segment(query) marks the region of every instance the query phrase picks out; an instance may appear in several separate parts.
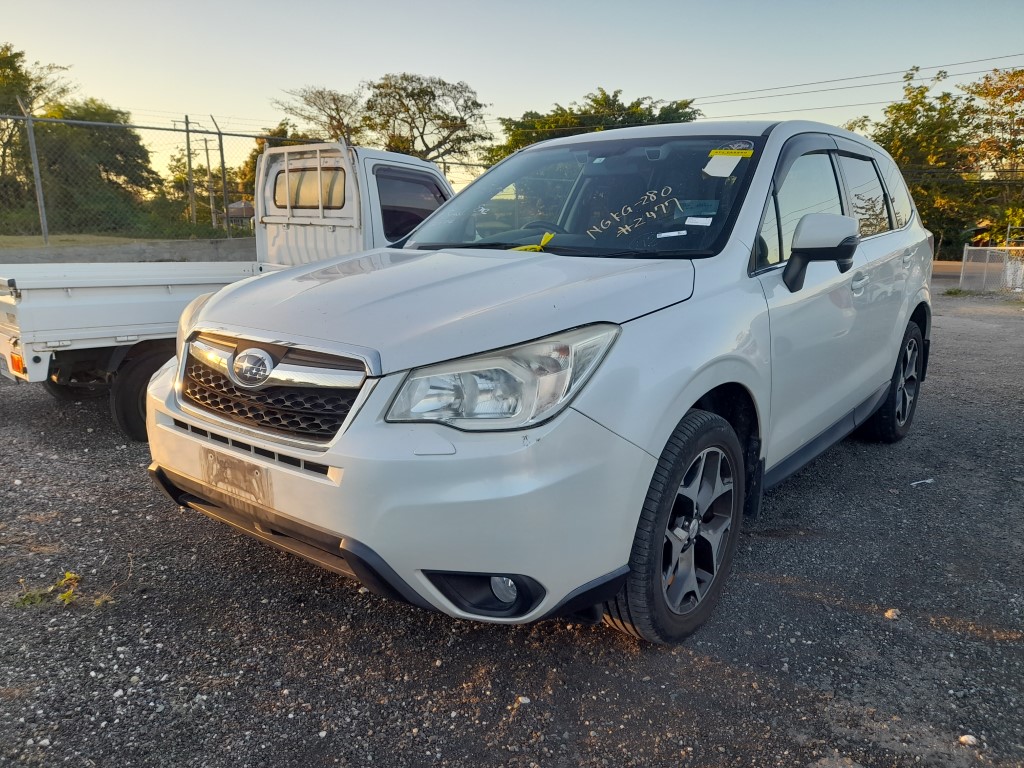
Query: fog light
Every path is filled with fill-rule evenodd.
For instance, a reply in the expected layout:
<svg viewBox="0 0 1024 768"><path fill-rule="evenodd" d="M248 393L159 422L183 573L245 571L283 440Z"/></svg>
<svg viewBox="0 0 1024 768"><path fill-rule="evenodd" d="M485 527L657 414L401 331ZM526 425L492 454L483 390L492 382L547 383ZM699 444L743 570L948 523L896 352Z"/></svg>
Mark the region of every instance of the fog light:
<svg viewBox="0 0 1024 768"><path fill-rule="evenodd" d="M490 588L495 597L501 602L511 604L517 599L518 594L518 590L515 583L509 577L490 577Z"/></svg>

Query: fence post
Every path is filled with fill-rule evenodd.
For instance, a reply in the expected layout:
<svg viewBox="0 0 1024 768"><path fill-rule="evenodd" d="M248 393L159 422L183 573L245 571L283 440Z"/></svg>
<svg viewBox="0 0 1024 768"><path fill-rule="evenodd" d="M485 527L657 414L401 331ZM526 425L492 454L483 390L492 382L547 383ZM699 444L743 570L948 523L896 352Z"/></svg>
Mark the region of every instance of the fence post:
<svg viewBox="0 0 1024 768"><path fill-rule="evenodd" d="M963 247L963 253L961 263L961 271L959 287L964 290L964 280L967 260L969 248L968 244L965 243Z"/></svg>
<svg viewBox="0 0 1024 768"><path fill-rule="evenodd" d="M983 275L983 280L982 291L984 292L987 288L987 277L991 251L990 249L986 249L986 254L985 265Z"/></svg>
<svg viewBox="0 0 1024 768"><path fill-rule="evenodd" d="M33 171L36 196L42 237L44 242L44 246L48 246L48 228L42 184L34 133L34 126L31 114L25 107L20 97L16 99L26 119L26 125Z"/></svg>
<svg viewBox="0 0 1024 768"><path fill-rule="evenodd" d="M217 131L220 157L221 171L222 190L224 209L224 222L227 235L229 239L232 237L230 220L226 170L224 151L223 135L214 117L210 115L211 120L214 124Z"/></svg>

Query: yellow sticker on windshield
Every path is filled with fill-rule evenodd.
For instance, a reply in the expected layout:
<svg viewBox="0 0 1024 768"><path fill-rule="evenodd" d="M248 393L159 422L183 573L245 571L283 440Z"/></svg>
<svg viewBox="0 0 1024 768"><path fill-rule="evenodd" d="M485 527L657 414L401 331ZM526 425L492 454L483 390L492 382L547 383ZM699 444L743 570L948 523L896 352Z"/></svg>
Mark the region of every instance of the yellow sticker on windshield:
<svg viewBox="0 0 1024 768"><path fill-rule="evenodd" d="M754 152L753 149L716 149L709 152L709 157L725 156L732 157L752 157Z"/></svg>

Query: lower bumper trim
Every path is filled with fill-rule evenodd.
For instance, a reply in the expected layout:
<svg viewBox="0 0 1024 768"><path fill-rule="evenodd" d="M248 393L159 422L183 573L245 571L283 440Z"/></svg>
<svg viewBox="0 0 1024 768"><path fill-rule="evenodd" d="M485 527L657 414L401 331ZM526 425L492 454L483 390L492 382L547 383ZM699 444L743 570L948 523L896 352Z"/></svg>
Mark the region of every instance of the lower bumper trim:
<svg viewBox="0 0 1024 768"><path fill-rule="evenodd" d="M412 604L423 609L435 611L434 607L418 595L374 550L352 538L335 536L282 517L270 510L260 509L259 519L201 496L202 490L183 478L173 477L154 462L149 468L149 473L155 485L177 505L188 507L280 550L299 556L335 573L358 580L371 591L381 596Z"/></svg>

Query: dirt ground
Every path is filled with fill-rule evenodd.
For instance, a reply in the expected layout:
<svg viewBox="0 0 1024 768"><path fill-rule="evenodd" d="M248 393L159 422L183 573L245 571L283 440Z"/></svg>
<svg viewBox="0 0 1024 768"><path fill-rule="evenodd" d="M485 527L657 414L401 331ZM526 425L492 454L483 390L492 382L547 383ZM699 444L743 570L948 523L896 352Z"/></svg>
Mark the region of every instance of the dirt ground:
<svg viewBox="0 0 1024 768"><path fill-rule="evenodd" d="M878 446L847 439L767 496L761 516L746 528L726 595L713 619L685 644L673 649L644 645L603 628L558 621L513 628L458 621L378 598L353 583L266 547L168 502L148 484L146 446L124 443L101 402L57 403L39 386L0 385L0 765L153 766L808 766L1024 766L1024 304L996 298L938 296L935 303L932 362L911 436L897 446Z"/></svg>

